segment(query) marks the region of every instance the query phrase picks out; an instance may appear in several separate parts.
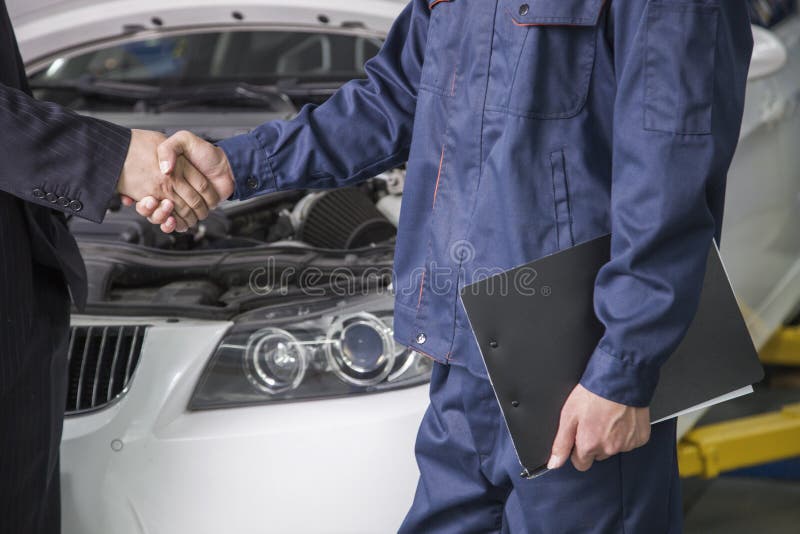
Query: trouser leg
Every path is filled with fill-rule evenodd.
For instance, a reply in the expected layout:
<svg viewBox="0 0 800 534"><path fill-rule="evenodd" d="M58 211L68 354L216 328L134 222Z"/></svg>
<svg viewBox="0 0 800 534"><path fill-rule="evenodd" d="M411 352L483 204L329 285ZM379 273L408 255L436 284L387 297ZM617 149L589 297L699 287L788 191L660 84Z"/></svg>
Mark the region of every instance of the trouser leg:
<svg viewBox="0 0 800 534"><path fill-rule="evenodd" d="M43 271L36 273L35 307L34 324L31 332L19 332L19 336L25 336L18 372L0 394L0 532L35 534L57 534L60 530L59 451L66 395L66 359L69 318L68 296L59 273Z"/></svg>
<svg viewBox="0 0 800 534"><path fill-rule="evenodd" d="M461 534L499 532L517 534L665 533L676 534L682 532L682 509L675 448L675 422L671 421L654 426L650 441L644 447L598 462L586 473L577 472L571 464L533 480L524 480L519 475L521 468L489 382L459 367L435 365L431 389L431 403L420 428L416 448L420 479L413 504L400 533L456 533Z"/></svg>
<svg viewBox="0 0 800 534"><path fill-rule="evenodd" d="M435 533L454 534L498 532L502 523L503 506L510 488L497 487L482 474L482 461L491 450L478 451L467 414L474 411L465 406L463 392L464 384L461 369L435 363L430 388L431 402L420 427L415 448L420 477L413 504L399 532L403 534ZM477 404L493 402L493 397L470 397Z"/></svg>
<svg viewBox="0 0 800 534"><path fill-rule="evenodd" d="M595 462L588 472L578 472L569 462L562 468L530 481L513 477L513 473L519 471L519 465L509 452L501 453L498 460L506 464L503 470L513 479L513 488L506 503L505 518L509 532L532 534L595 534L616 533L679 534L682 530L682 503L676 457L675 420L654 425L648 444L628 453L619 454L601 462ZM510 443L502 449L508 451Z"/></svg>

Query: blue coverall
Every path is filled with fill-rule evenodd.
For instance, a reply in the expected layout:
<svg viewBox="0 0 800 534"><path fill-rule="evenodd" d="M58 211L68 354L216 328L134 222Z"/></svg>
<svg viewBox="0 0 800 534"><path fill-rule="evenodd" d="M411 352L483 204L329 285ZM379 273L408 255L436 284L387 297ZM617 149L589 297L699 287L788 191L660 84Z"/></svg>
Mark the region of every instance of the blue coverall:
<svg viewBox="0 0 800 534"><path fill-rule="evenodd" d="M462 285L611 231L611 260L600 270L595 286L595 310L605 329L580 383L592 392L625 405L647 406L663 363L681 339L695 313L710 240L720 233L727 171L738 139L752 40L746 0L413 0L399 16L379 54L366 65L367 79L346 84L322 106L305 106L294 120L270 122L247 134L220 142L236 174L236 198L295 188L328 188L351 185L407 161L407 171L395 260L395 338L444 365L434 367L430 406L418 435L417 452L422 478L403 532L485 532L511 528L515 532L679 532L680 518L672 422L656 427L647 447L600 462L584 475L568 466L534 481L518 481L517 465L501 477L499 466L515 462L458 294Z"/></svg>

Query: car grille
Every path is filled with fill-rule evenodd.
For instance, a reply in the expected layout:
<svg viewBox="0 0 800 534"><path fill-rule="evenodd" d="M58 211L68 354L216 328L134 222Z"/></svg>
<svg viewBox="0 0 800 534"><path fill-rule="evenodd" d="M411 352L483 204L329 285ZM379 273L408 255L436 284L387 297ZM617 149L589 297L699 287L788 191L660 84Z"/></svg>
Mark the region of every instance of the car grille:
<svg viewBox="0 0 800 534"><path fill-rule="evenodd" d="M72 415L101 408L109 404L124 394L138 363L147 326L141 325L132 325L116 326L76 326L71 328L68 357L69 380L67 396L66 415Z"/></svg>

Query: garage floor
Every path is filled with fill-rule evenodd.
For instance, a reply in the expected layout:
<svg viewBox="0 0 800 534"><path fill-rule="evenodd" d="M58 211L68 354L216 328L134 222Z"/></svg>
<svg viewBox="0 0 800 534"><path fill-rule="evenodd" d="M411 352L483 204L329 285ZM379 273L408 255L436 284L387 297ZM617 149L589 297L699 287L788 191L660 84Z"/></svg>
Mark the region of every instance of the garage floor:
<svg viewBox="0 0 800 534"><path fill-rule="evenodd" d="M686 513L685 534L791 534L800 533L800 458L763 468L735 473L712 480L686 479L683 486ZM773 377L772 384L780 384L785 387L760 388L752 395L713 408L705 415L699 424L709 423L779 409L782 405L800 401L800 384L795 383L799 377L783 373Z"/></svg>
<svg viewBox="0 0 800 534"><path fill-rule="evenodd" d="M685 534L794 534L800 532L800 483L795 482L747 478L730 478L724 477L710 482L708 487L689 510L685 520Z"/></svg>

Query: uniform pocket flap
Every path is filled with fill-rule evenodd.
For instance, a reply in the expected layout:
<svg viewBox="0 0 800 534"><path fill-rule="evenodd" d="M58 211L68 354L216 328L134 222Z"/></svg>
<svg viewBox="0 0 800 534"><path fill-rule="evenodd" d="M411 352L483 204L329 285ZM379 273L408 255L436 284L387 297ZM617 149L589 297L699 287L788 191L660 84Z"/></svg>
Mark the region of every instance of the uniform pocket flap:
<svg viewBox="0 0 800 534"><path fill-rule="evenodd" d="M519 5L517 9L512 9L511 14L516 24L522 26L595 26L598 21L606 0L519 0Z"/></svg>

